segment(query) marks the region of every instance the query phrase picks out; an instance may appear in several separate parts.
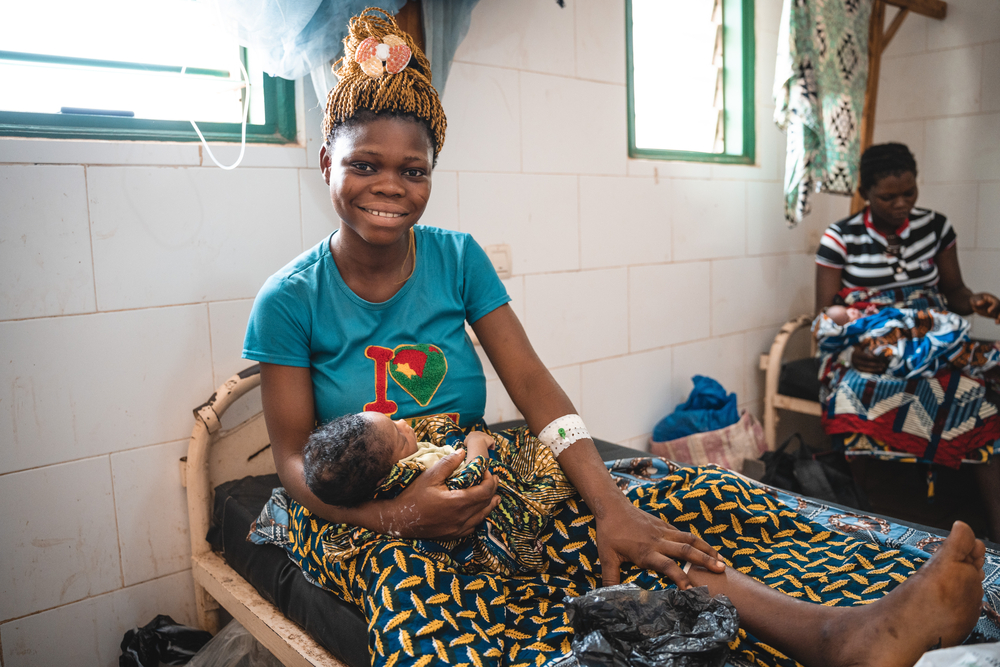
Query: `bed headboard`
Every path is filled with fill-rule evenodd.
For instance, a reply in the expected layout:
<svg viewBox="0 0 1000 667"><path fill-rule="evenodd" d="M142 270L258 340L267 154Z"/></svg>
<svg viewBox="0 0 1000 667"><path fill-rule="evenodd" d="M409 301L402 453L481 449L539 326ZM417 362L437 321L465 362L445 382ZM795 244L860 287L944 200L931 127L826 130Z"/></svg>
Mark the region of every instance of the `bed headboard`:
<svg viewBox="0 0 1000 667"><path fill-rule="evenodd" d="M234 402L260 384L260 366L255 364L225 381L205 403L194 409L195 423L189 443L187 456L182 461L182 478L187 488L188 508L192 556L211 550L205 538L210 525L214 488L221 483L246 476L274 473L275 469L268 436L262 412L258 412L233 428L222 430L221 417Z"/></svg>

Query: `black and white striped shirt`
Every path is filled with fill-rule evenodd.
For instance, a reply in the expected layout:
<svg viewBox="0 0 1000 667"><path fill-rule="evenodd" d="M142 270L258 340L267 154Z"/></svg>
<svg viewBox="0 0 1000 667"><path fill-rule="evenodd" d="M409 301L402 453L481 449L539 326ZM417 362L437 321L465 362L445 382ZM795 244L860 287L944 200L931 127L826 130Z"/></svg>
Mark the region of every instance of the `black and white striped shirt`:
<svg viewBox="0 0 1000 667"><path fill-rule="evenodd" d="M848 287L878 288L937 284L939 277L935 256L956 243L955 232L945 216L930 210L915 208L911 211L909 220L896 231L901 243L903 272L896 271L899 260L887 252L888 243L885 237L873 227L867 208L862 212L833 224L825 232L816 255L817 265L843 269L842 284Z"/></svg>

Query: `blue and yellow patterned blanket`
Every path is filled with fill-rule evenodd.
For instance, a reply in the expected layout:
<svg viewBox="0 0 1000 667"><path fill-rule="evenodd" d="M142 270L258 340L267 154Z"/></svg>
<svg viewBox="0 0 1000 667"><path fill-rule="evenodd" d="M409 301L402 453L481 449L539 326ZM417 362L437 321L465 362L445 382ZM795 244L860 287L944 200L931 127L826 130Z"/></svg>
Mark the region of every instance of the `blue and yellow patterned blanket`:
<svg viewBox="0 0 1000 667"><path fill-rule="evenodd" d="M601 579L592 514L583 499L575 496L560 504L540 538L546 558L540 571L507 576L485 571L469 573L436 560L410 541L384 536L363 546L354 557L342 561L325 557L327 538L336 527L314 516L277 488L250 538L256 541L280 544L311 581L359 607L368 621L369 645L375 667L425 666L438 660L451 665L529 667L553 666L569 655L572 632L565 614L565 600L598 588ZM733 472L713 467L686 468L658 458L636 458L607 463L624 495L639 507L703 538L720 552L729 565L786 594L824 605L864 605L885 595L920 566L942 538L926 532L831 507L760 485ZM976 630L987 639L1000 640L997 611L1000 607L1000 553L987 553L984 611ZM794 661L742 630L732 645L732 664L795 666ZM657 573L625 564L621 581L652 590L673 585Z"/></svg>

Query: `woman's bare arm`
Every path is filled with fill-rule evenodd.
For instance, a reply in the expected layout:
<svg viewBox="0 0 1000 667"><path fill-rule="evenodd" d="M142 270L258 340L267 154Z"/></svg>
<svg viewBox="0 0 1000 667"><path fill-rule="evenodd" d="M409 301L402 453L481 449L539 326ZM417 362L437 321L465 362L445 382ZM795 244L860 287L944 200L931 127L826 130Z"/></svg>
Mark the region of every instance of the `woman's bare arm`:
<svg viewBox="0 0 1000 667"><path fill-rule="evenodd" d="M702 540L635 508L615 485L592 441L588 439L575 442L559 456L558 461L597 519L598 546L604 585L619 583L621 563L626 561L665 574L682 587L689 586L689 580L673 559L683 559L719 572L725 569L715 550ZM530 430L536 434L557 417L577 412L571 402L539 359L512 309L506 304L473 323L472 327L510 396L527 420Z"/></svg>
<svg viewBox="0 0 1000 667"><path fill-rule="evenodd" d="M991 293L974 293L964 283L961 273L956 246L952 246L938 253L935 258L938 267L940 279L940 290L947 300L949 310L962 315L967 315L974 312L983 316L993 319L1000 325L1000 299Z"/></svg>
<svg viewBox="0 0 1000 667"><path fill-rule="evenodd" d="M373 501L356 508L343 508L325 504L312 494L305 482L303 468L303 449L315 423L314 400L310 369L261 363L261 392L265 417L276 467L280 480L291 497L317 515L327 520L361 526L383 533L404 537L447 538L462 536L471 532L497 503L495 478L489 474L479 486L454 491L447 488L443 482L463 461L464 453L446 457L424 473L399 496L393 500Z"/></svg>

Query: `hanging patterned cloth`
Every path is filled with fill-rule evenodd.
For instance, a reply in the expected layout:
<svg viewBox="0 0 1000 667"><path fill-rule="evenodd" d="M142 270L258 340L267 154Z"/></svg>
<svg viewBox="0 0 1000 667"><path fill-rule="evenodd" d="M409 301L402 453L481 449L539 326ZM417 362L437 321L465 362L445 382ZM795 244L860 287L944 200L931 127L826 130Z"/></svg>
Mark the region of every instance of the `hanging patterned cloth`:
<svg viewBox="0 0 1000 667"><path fill-rule="evenodd" d="M860 150L860 124L866 92L868 67L868 37L872 0L784 0L779 35L774 94L776 106L774 121L787 133L787 145L784 192L786 221L792 227L810 211L808 197L813 191L852 195L857 185Z"/></svg>

